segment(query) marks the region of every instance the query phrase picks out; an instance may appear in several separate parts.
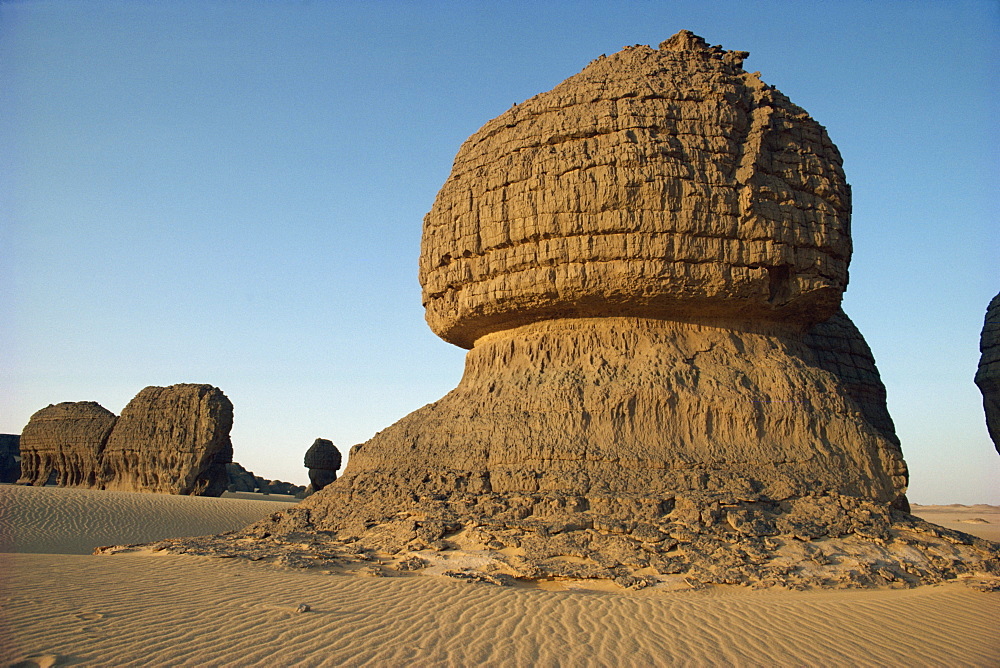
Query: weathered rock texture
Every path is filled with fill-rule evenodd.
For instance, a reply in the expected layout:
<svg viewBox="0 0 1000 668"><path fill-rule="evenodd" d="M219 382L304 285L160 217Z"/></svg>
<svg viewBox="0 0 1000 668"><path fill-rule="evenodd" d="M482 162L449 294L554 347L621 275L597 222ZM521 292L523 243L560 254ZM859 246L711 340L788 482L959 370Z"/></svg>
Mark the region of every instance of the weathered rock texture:
<svg viewBox="0 0 1000 668"><path fill-rule="evenodd" d="M116 490L138 490L177 494L217 496L226 491L228 480L226 465L232 461L233 450L229 436L233 420L233 405L220 389L204 384L179 384L166 387L147 387L137 394L123 410L108 440L103 459L105 488Z"/></svg>
<svg viewBox="0 0 1000 668"><path fill-rule="evenodd" d="M838 153L821 126L772 87L740 68L746 53L723 51L684 31L655 48L637 46L593 62L579 74L499 116L466 141L424 224L420 271L427 322L443 339L470 349L459 387L355 447L342 477L302 504L246 530L257 542L220 541L206 548L315 563L348 555L395 555L406 568L435 551L474 550L493 572L516 577L602 577L637 587L677 573L701 582L862 586L925 582L971 570L997 570L996 554L987 542L938 533L905 514L907 473L871 351L840 307L850 256L850 194Z"/></svg>
<svg viewBox="0 0 1000 668"><path fill-rule="evenodd" d="M988 307L980 340L981 357L975 380L982 393L988 431L997 449L1000 453L1000 293L991 300Z"/></svg>
<svg viewBox="0 0 1000 668"><path fill-rule="evenodd" d="M20 443L21 457L21 476L18 483L35 485L45 485L52 473L56 472L56 482L61 486L99 487L102 483L102 457L109 436L116 423L116 415L94 402L64 402L46 407L33 414L21 435Z"/></svg>
<svg viewBox="0 0 1000 668"><path fill-rule="evenodd" d="M317 438L304 455L304 466L309 469L310 484L314 492L318 492L337 479L337 472L341 465L341 454L331 441L327 439Z"/></svg>

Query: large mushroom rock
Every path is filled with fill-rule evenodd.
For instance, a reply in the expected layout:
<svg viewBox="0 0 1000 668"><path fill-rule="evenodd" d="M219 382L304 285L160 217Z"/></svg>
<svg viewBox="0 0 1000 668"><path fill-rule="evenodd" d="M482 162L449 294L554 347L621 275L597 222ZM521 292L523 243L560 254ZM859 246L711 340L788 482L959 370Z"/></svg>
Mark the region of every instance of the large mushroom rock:
<svg viewBox="0 0 1000 668"><path fill-rule="evenodd" d="M206 384L180 384L167 387L148 387L139 392L124 409L108 440L103 459L106 489L129 491L146 491L175 494L219 496L226 490L228 483L226 465L232 461L233 450L229 436L233 421L233 405L220 389Z"/></svg>
<svg viewBox="0 0 1000 668"><path fill-rule="evenodd" d="M101 487L102 453L118 417L92 400L79 402L65 402L49 406L34 413L22 432L20 440L21 476L18 482L22 484L45 485L55 471L57 484L61 486Z"/></svg>
<svg viewBox="0 0 1000 668"><path fill-rule="evenodd" d="M304 456L304 466L309 469L309 477L311 485L314 491L318 492L337 479L337 472L341 465L341 455L339 451L329 439L317 438L306 452Z"/></svg>
<svg viewBox="0 0 1000 668"><path fill-rule="evenodd" d="M441 338L470 350L457 388L353 448L343 476L301 504L247 529L256 549L286 550L290 542L265 543L272 536L307 530L348 543L347 550L407 555L420 550L477 549L492 569L520 577L604 577L632 586L672 573L704 582L815 585L932 581L969 569L998 569L993 548L941 534L905 514L906 469L870 349L840 307L850 256L850 192L837 150L820 124L741 65L745 52L727 52L684 30L655 48L636 46L594 61L583 72L491 120L461 146L450 175L424 221L420 271L427 322ZM230 540L227 550L250 549Z"/></svg>
<svg viewBox="0 0 1000 668"><path fill-rule="evenodd" d="M0 434L0 483L14 483L20 478L20 445L19 447L20 436L11 434Z"/></svg>
<svg viewBox="0 0 1000 668"><path fill-rule="evenodd" d="M469 348L463 379L456 390L355 448L343 479L327 496L330 522L341 522L337 493L378 502L385 492L488 492L515 495L555 492L628 507L631 495L671 498L678 493L708 492L729 501L748 496L782 499L833 492L888 505L906 491L905 468L869 349L839 307L850 256L850 193L838 152L819 123L740 65L746 53L724 51L685 31L655 48L635 47L593 62L579 74L492 120L465 142L424 224L420 271L428 324L444 339Z"/></svg>
<svg viewBox="0 0 1000 668"><path fill-rule="evenodd" d="M980 344L981 357L975 379L975 381L982 393L988 431L997 449L1000 453L1000 293L991 300L987 309L984 325L981 333Z"/></svg>

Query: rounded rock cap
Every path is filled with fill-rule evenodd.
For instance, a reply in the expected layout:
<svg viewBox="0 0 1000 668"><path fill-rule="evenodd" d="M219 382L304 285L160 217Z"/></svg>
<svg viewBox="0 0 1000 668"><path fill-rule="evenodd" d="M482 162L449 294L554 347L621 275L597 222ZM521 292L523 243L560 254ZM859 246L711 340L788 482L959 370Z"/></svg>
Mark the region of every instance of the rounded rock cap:
<svg viewBox="0 0 1000 668"><path fill-rule="evenodd" d="M485 334L547 319L568 317L631 316L684 320L731 318L788 320L810 325L835 313L847 283L850 254L850 194L839 153L820 124L780 93L740 67L747 52L725 50L683 30L655 48L637 45L591 62L582 72L492 119L461 146L450 174L424 221L419 273L429 327L445 340L468 349Z"/></svg>

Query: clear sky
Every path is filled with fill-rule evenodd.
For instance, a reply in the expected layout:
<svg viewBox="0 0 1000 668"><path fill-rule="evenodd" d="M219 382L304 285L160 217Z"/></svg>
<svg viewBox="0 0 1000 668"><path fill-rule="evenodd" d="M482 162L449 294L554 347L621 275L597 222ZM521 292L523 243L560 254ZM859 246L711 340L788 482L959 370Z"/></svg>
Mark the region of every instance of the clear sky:
<svg viewBox="0 0 1000 668"><path fill-rule="evenodd" d="M655 45L683 28L715 44L752 53L745 64L822 122L842 152L854 195L854 257L845 307L867 338L882 374L911 474L910 499L919 503L1000 503L1000 460L986 432L980 394L973 383L985 306L1000 287L998 80L1000 5L994 0L563 2L406 2L102 1L0 2L0 433L20 433L33 412L53 402L94 400L116 413L144 386L203 381L221 387L235 404L234 458L258 474L305 484L302 456L315 437L331 438L343 451L453 388L461 376L464 352L437 339L424 324L416 273L421 225L463 139L513 104L553 87L600 55L637 43Z"/></svg>

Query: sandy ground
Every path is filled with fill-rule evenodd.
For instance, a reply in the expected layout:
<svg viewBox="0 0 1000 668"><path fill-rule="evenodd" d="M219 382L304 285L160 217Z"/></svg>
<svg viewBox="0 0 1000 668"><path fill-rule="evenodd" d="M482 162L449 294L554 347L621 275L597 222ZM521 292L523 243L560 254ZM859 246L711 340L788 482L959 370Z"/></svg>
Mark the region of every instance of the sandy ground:
<svg viewBox="0 0 1000 668"><path fill-rule="evenodd" d="M219 499L0 486L0 664L116 666L675 666L694 665L777 666L1000 666L1000 593L984 593L958 582L907 590L793 592L720 587L697 591L608 592L506 588L424 576L381 578L281 569L235 560L161 554L80 555L85 545L128 542L235 528L284 506L279 500ZM992 537L1000 524L1000 508L985 506L916 507L917 514L937 522L937 513L967 532ZM311 611L295 612L303 602Z"/></svg>

